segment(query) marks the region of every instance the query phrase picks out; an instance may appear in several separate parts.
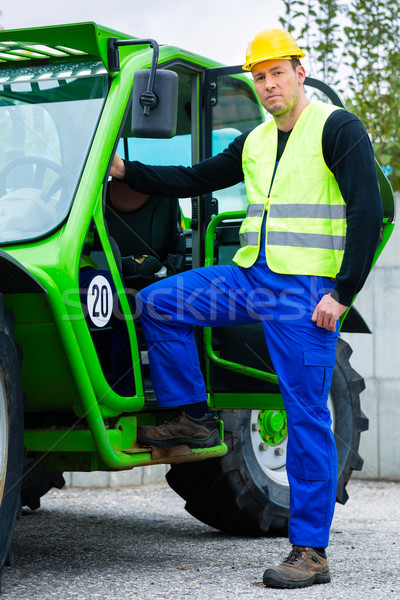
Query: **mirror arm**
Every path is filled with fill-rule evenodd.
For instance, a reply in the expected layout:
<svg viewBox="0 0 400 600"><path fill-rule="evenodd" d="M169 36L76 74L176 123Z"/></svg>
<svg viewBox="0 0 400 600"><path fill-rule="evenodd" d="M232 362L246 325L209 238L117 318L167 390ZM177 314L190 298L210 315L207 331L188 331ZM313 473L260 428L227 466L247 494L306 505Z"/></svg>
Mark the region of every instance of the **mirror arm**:
<svg viewBox="0 0 400 600"><path fill-rule="evenodd" d="M146 91L141 95L140 100L141 104L143 107L143 114L147 117L150 113L150 109L157 105L158 100L154 92L154 84L159 53L159 45L154 39L138 39L118 40L118 38L110 37L108 40L108 62L109 70L114 72L120 70L119 52L118 49L121 46L136 45L150 45L153 49L152 62Z"/></svg>

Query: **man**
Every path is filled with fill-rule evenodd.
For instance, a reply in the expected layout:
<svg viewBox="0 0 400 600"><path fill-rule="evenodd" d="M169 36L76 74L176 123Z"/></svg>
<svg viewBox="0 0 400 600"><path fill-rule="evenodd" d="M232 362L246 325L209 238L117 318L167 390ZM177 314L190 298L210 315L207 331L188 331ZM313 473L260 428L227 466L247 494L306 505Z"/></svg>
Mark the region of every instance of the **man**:
<svg viewBox="0 0 400 600"><path fill-rule="evenodd" d="M336 450L327 403L335 357L338 321L365 282L378 241L382 220L382 209L371 145L365 130L357 118L346 111L320 102L308 102L304 90L305 70L299 61L304 55L290 34L279 30L264 30L249 44L244 69L252 71L256 92L264 108L273 116L273 120L239 136L224 152L192 167L149 167L136 162L130 163L115 157L111 173L139 192L169 196L190 197L245 181L248 203L247 216L240 229L241 247L233 259L237 264L196 269L146 288L137 297L141 321L148 345L151 373L160 406L179 406L182 410L168 423L157 427L143 426L138 428L138 442L143 445L170 446L186 444L193 448L216 445L219 440L217 429L207 407L205 389L192 332L194 325L222 326L261 321L280 386L288 419L287 469L290 486L290 518L289 539L294 548L282 564L264 571L264 585L275 587L300 587L331 581L325 552L335 505L337 466Z"/></svg>

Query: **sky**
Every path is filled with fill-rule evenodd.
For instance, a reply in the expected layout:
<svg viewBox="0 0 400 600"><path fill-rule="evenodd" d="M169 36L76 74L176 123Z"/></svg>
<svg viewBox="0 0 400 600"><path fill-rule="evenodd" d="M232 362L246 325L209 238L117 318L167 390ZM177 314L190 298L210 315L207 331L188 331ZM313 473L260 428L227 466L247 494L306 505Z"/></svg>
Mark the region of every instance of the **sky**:
<svg viewBox="0 0 400 600"><path fill-rule="evenodd" d="M135 37L152 38L159 43L171 44L208 57L226 64L239 64L244 62L247 44L261 29L279 27L278 17L284 12L282 0L200 0L196 2L189 0L119 0L112 2L108 0L56 0L0 0L0 25L5 29L14 29L77 22L90 21L128 33Z"/></svg>

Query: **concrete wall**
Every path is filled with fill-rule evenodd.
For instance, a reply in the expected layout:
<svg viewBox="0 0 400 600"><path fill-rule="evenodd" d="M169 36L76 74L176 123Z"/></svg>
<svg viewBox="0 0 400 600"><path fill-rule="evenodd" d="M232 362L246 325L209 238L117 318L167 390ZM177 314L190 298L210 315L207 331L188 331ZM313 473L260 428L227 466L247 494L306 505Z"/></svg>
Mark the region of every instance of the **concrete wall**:
<svg viewBox="0 0 400 600"><path fill-rule="evenodd" d="M166 473L169 469L169 465L156 465L154 466L138 467L129 471L115 472L94 472L86 473L82 472L64 473L64 477L68 486L84 488L88 487L101 488L109 487L113 488L129 486L138 486L155 483L164 482Z"/></svg>
<svg viewBox="0 0 400 600"><path fill-rule="evenodd" d="M360 454L365 459L362 473L355 473L356 477L400 480L400 383L400 230L397 224L388 243L356 301L355 305L365 319L373 333L372 335L358 334L343 334L343 338L350 344L353 350L351 364L365 379L366 389L361 395L361 405L370 422L369 430L361 435Z"/></svg>
<svg viewBox="0 0 400 600"><path fill-rule="evenodd" d="M366 389L361 395L362 409L369 419L369 430L361 435L360 453L364 460L363 472L354 472L354 477L373 479L381 478L395 480L400 480L400 280L400 227L397 226L366 284L357 299L355 304L374 334L343 334L343 338L350 344L353 350L351 364L365 379ZM67 485L79 487L114 487L134 485L142 485L164 481L165 474L169 468L167 464L150 467L140 467L127 472L109 473L66 473Z"/></svg>

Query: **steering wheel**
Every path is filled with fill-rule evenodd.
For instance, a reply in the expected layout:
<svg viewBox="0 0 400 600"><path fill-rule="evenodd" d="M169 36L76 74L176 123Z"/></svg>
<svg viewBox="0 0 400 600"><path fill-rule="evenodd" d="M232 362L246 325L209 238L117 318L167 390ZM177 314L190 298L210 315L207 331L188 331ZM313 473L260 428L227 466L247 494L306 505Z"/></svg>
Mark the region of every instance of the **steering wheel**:
<svg viewBox="0 0 400 600"><path fill-rule="evenodd" d="M51 185L48 190L42 192L41 197L47 203L54 193L60 189L64 190L69 182L64 167L48 159L39 156L31 155L18 157L8 162L3 168L0 173L0 196L6 195L6 187L7 178L12 170L25 164L37 165L32 175L31 187L41 189L44 182L46 171L51 170L59 175Z"/></svg>

